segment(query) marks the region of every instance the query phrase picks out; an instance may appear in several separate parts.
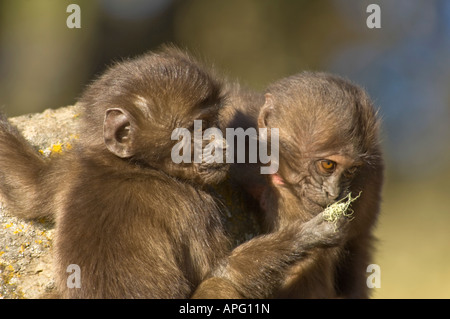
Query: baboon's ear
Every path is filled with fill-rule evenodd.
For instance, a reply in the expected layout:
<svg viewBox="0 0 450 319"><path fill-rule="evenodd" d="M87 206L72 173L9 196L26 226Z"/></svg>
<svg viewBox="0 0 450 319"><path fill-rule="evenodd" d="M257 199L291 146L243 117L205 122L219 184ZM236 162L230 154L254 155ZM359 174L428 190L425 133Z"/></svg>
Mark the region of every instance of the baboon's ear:
<svg viewBox="0 0 450 319"><path fill-rule="evenodd" d="M265 97L265 103L263 107L261 109L258 118L258 128L267 128L267 120L273 109L273 98L272 94L266 92Z"/></svg>
<svg viewBox="0 0 450 319"><path fill-rule="evenodd" d="M104 142L109 151L121 158L127 158L133 156L135 153L135 144L136 126L134 121L128 112L120 108L111 108L106 110L103 127Z"/></svg>

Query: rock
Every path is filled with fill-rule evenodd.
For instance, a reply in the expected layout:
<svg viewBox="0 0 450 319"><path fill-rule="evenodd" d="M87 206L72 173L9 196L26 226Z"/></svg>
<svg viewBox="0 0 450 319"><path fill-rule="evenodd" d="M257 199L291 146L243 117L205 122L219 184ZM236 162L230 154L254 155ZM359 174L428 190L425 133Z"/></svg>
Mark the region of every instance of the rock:
<svg viewBox="0 0 450 319"><path fill-rule="evenodd" d="M23 220L13 216L3 204L0 208L0 298L36 298L51 291L55 287L51 269L51 249L54 230L54 224L45 220L29 221ZM77 127L79 120L80 110L79 106L70 106L52 110L47 110L42 113L25 115L9 119L11 123L17 126L27 140L39 151L44 155L49 155L56 145L63 145L67 148L71 141L77 138Z"/></svg>

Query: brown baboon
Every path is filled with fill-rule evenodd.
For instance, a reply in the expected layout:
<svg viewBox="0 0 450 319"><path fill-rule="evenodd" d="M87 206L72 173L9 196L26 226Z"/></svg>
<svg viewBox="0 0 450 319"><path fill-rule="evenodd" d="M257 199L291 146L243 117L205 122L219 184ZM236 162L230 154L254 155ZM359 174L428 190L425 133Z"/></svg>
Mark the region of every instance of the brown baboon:
<svg viewBox="0 0 450 319"><path fill-rule="evenodd" d="M158 52L146 54L136 59L115 64L87 88L79 101L84 110L81 133L78 145L63 155L46 159L37 154L4 116L0 116L0 193L14 213L25 218L34 218L42 216L55 217L56 227L54 242L55 267L58 292L62 298L189 298L201 282L214 283L216 279L208 279L218 268L225 279L219 280L220 284L231 288L222 296L231 297L253 297L264 296L282 281L288 265L303 258L306 253L315 247L333 246L340 241L340 232L334 234L333 227L319 216L307 223L299 222L267 235L250 240L241 248L232 252L232 256L240 256L247 262L243 267L239 262L226 268L221 267L231 250L221 220L223 206L211 195L206 186L221 181L227 172L227 164L196 162L175 164L170 154L176 141L172 140L172 134L176 128L186 128L192 133L194 120L202 120L204 129L217 125L219 111L225 101L221 82L193 58L178 49L166 48ZM67 286L67 269L74 263L81 270L81 288ZM260 289L248 290L255 280L271 282ZM200 286L196 296L206 295ZM346 226L345 219L339 226ZM248 271L252 276L244 276Z"/></svg>
<svg viewBox="0 0 450 319"><path fill-rule="evenodd" d="M328 206L344 198L351 192L354 197L361 193L360 198L353 203L354 218L343 232L341 243L335 247L316 249L289 269L289 275L282 285L266 295L272 297L292 297L325 298L348 297L364 298L369 296L369 290L366 285L366 268L370 264L373 242L372 232L380 207L380 196L383 178L383 164L378 133L380 120L368 96L361 88L339 77L323 73L304 72L278 81L268 87L264 95L245 91L236 86L231 89L231 102L222 112L222 126L270 128L279 128L279 156L278 171L265 177L259 173L261 164L232 164L231 174L261 205L263 212L263 225L268 233L277 232L299 221L308 222ZM230 265L234 261L231 254Z"/></svg>

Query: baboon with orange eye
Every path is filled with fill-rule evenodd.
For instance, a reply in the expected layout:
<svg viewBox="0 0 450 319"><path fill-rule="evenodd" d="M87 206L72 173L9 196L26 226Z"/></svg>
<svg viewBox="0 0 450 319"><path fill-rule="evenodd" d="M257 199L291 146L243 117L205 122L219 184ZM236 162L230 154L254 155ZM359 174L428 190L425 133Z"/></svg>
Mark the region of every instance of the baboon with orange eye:
<svg viewBox="0 0 450 319"><path fill-rule="evenodd" d="M171 158L171 151L176 142L171 137L176 128L188 128L192 134L194 120L202 120L204 129L216 126L220 110L226 101L221 82L207 69L186 53L173 47L115 64L87 88L79 102L83 109L80 138L76 146L65 154L49 159L39 156L4 116L0 115L0 194L12 211L23 218L54 217L56 221L54 244L55 272L58 296L68 298L190 298L196 289L196 296L210 296L202 287L196 288L203 282L214 283L213 272L230 253L229 239L223 227L222 214L225 208L209 191L207 186L221 181L227 173L227 164L196 162L175 164ZM340 232L335 233L331 224L318 217L306 223L295 222L279 231L252 239L246 243L245 249L232 252L233 256L240 256L249 262L220 270L225 279L215 283L215 292L223 287L227 287L219 297L259 297L276 288L284 279L288 265L301 259L314 248L334 246L340 242ZM67 286L67 268L73 264L78 265L81 272L81 288L72 288ZM249 289L256 277L266 283L263 288ZM345 228L346 220L342 219L337 226ZM248 270L254 275L249 277L243 276Z"/></svg>
<svg viewBox="0 0 450 319"><path fill-rule="evenodd" d="M330 205L346 197L350 192L353 197L362 194L352 205L354 218L342 232L342 242L334 248L318 248L290 268L288 276L278 288L268 293L265 297L288 298L365 298L369 296L369 290L366 284L366 268L371 262L374 239L372 233L380 208L380 196L383 180L383 163L379 139L379 118L367 94L359 87L337 76L324 73L304 72L278 81L268 87L265 95L232 89L232 103L222 113L222 125L264 128L279 128L279 170L265 177L259 174L260 165L232 164L231 174L260 204L263 210L263 225L267 233L279 231L298 221L307 222L314 218ZM224 270L233 262L233 253L229 258L229 264L224 264Z"/></svg>

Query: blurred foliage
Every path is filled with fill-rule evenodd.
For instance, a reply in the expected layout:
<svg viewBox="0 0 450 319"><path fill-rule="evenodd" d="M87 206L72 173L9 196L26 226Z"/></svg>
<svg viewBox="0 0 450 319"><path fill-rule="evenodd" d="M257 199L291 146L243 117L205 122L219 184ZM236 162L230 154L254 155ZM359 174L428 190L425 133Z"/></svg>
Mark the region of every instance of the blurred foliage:
<svg viewBox="0 0 450 319"><path fill-rule="evenodd" d="M335 0L226 0L100 0L96 1L80 0L0 0L0 104L10 116L73 104L86 85L113 61L143 53L169 41L187 48L214 64L231 79L237 78L251 87L262 89L271 81L304 70L325 70L345 76L366 87L378 106L383 119L383 140L387 161L387 176L382 213L377 233L380 240L375 262L380 264L382 272L382 287L375 292L375 297L450 297L450 213L449 178L450 146L450 1L442 0L423 1L419 0L365 0L357 1ZM67 29L66 24L66 8L72 2L81 6L81 29ZM367 6L371 3L381 4L381 29L366 28Z"/></svg>

